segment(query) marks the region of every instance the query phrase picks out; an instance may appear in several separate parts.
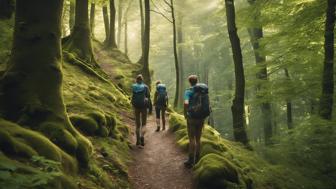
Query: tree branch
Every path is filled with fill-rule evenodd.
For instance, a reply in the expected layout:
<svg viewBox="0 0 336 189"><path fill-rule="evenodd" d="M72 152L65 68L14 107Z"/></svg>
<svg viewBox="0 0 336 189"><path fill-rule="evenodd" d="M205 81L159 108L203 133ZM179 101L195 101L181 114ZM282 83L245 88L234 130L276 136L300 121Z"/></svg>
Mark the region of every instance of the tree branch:
<svg viewBox="0 0 336 189"><path fill-rule="evenodd" d="M171 8L173 8L171 4L166 0L162 0Z"/></svg>
<svg viewBox="0 0 336 189"><path fill-rule="evenodd" d="M165 19L171 23L172 23L174 22L170 20L167 16L160 12L155 10L149 10L156 13L160 15L165 18Z"/></svg>

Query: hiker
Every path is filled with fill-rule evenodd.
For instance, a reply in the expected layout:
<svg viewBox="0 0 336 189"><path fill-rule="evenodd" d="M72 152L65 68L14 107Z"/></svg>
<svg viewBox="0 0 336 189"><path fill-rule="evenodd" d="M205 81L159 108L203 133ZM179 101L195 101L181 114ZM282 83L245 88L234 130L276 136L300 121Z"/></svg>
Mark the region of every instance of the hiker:
<svg viewBox="0 0 336 189"><path fill-rule="evenodd" d="M132 103L134 110L135 117L136 123L136 146L143 148L145 144L144 139L145 134L146 130L147 112L147 108L151 114L152 109L150 97L150 93L149 89L147 85L143 83L143 77L141 74L136 77L136 81L137 82L132 85L133 96L132 94Z"/></svg>
<svg viewBox="0 0 336 189"><path fill-rule="evenodd" d="M190 168L198 162L200 157L200 153L201 141L200 141L205 118L210 114L209 98L208 93L208 88L206 84L198 83L198 79L196 75L190 75L188 78L189 84L190 82L191 87L185 91L184 100L184 115L187 121L187 129L189 140L189 155L188 160L183 164L188 168Z"/></svg>
<svg viewBox="0 0 336 189"><path fill-rule="evenodd" d="M156 90L154 96L154 102L156 117L156 123L157 127L156 132L159 132L161 127L160 126L161 121L160 116L162 119L162 130L165 130L165 115L166 109L168 105L168 95L166 90L166 86L159 81L157 81L156 84Z"/></svg>

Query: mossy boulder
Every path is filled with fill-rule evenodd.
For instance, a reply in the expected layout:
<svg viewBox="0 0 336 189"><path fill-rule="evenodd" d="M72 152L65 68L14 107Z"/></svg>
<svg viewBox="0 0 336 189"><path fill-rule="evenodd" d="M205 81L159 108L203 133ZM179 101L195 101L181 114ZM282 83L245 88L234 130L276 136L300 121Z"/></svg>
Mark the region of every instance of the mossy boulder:
<svg viewBox="0 0 336 189"><path fill-rule="evenodd" d="M236 166L232 164L232 163L222 156L217 154L211 153L206 155L198 162L194 168L195 177L198 183L199 187L203 188L212 189L216 189L220 188L224 189L239 188L239 175ZM236 186L238 187L231 187Z"/></svg>

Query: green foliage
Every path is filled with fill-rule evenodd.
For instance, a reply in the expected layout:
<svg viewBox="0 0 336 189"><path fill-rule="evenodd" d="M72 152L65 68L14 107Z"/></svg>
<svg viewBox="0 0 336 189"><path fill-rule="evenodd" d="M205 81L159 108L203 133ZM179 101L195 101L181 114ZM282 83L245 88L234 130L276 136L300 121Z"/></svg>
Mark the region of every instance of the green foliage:
<svg viewBox="0 0 336 189"><path fill-rule="evenodd" d="M38 188L59 188L57 189L66 188L73 189L77 187L67 179L66 179L61 171L61 164L55 161L46 159L40 156L33 156L30 161L31 167L29 166L7 158L1 154L0 157L0 185L5 186L9 189L16 189L25 188L29 189Z"/></svg>
<svg viewBox="0 0 336 189"><path fill-rule="evenodd" d="M0 19L0 60L0 71L2 71L9 59L12 42L13 25L14 25L13 19L8 20L4 20Z"/></svg>
<svg viewBox="0 0 336 189"><path fill-rule="evenodd" d="M265 161L254 152L247 149L239 143L231 142L222 138L218 132L212 128L206 125L204 129L203 129L201 149L201 160L194 166L194 178L198 183L198 188L281 188L287 189L310 188L318 188L320 183L316 183L314 180L307 178L301 174L298 169L293 168L289 166L277 165L273 165ZM188 140L186 130L186 123L182 116L175 113L170 115L170 130L174 132L176 137L177 143L185 149L188 144Z"/></svg>
<svg viewBox="0 0 336 189"><path fill-rule="evenodd" d="M334 178L336 175L336 165L333 160L336 156L336 154L330 149L334 149L336 146L335 140L336 138L335 133L336 131L334 127L335 122L322 120L316 116L303 121L303 122L294 129L287 133L277 137L276 138L277 145L271 148L263 150L266 158L270 161L280 163L299 170L306 177L310 178L314 181L316 186L323 188L332 188L335 184Z"/></svg>

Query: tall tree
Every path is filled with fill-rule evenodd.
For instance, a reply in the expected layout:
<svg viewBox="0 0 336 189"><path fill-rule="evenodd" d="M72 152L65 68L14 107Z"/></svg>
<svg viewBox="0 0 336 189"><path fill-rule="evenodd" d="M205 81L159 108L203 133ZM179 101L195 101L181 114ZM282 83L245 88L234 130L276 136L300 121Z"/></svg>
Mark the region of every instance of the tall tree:
<svg viewBox="0 0 336 189"><path fill-rule="evenodd" d="M110 0L110 22L109 33L109 37L107 42L107 46L113 48L117 48L117 46L115 38L115 19L116 15L115 2L114 0Z"/></svg>
<svg viewBox="0 0 336 189"><path fill-rule="evenodd" d="M322 84L322 94L320 100L319 114L322 118L330 120L332 117L333 98L334 90L334 70L333 72L334 66L334 38L335 16L335 10L336 0L327 0L327 5L325 27L324 59L323 77Z"/></svg>
<svg viewBox="0 0 336 189"><path fill-rule="evenodd" d="M90 12L90 26L92 37L94 37L95 21L95 2L92 1L91 3Z"/></svg>
<svg viewBox="0 0 336 189"><path fill-rule="evenodd" d="M103 18L104 22L105 34L105 41L103 42L107 43L109 38L109 20L108 9L106 4L104 4L102 8Z"/></svg>
<svg viewBox="0 0 336 189"><path fill-rule="evenodd" d="M293 127L293 123L292 108L292 103L290 99L288 97L286 100L286 107L287 121L287 125L288 129L292 129ZM290 81L290 77L289 72L287 68L285 68L284 71L285 71L285 75L288 81L289 79Z"/></svg>
<svg viewBox="0 0 336 189"><path fill-rule="evenodd" d="M76 0L75 22L74 29L73 27L73 32L71 33L70 38L65 41L65 47L73 52L74 52L83 60L87 63L92 66L98 66L94 58L91 37L91 32L89 24L88 4L88 0Z"/></svg>
<svg viewBox="0 0 336 189"><path fill-rule="evenodd" d="M75 0L69 0L69 23L70 35L73 31L73 30L75 22Z"/></svg>
<svg viewBox="0 0 336 189"><path fill-rule="evenodd" d="M140 17L141 27L141 48L142 52L141 50L141 55L138 61L138 63L142 64L143 66L144 60L143 62L144 48L144 15L143 4L143 0L139 0Z"/></svg>
<svg viewBox="0 0 336 189"><path fill-rule="evenodd" d="M151 82L151 77L149 69L149 57L150 39L150 0L144 0L144 36L143 43L144 41L143 48L143 67L142 71L144 78L145 83L149 86L150 86Z"/></svg>
<svg viewBox="0 0 336 189"><path fill-rule="evenodd" d="M172 23L173 29L173 51L174 55L175 71L176 82L175 83L175 89L174 106L175 108L178 107L179 103L179 99L181 88L181 77L178 52L177 45L178 35L177 31L176 16L174 4L174 0L170 0L170 3L166 2L168 1L164 1L170 8L170 9L172 20L169 20L167 17L166 19Z"/></svg>
<svg viewBox="0 0 336 189"><path fill-rule="evenodd" d="M10 62L5 73L0 81L0 116L6 119L35 130L39 130L52 140L56 144L70 154L77 156L83 166L87 164L90 151L90 143L72 126L66 113L62 95L62 74L61 63L62 59L61 42L61 17L63 0L51 0L47 1L43 0L16 0L16 8L13 45ZM65 137L72 138L71 143L64 139Z"/></svg>
<svg viewBox="0 0 336 189"><path fill-rule="evenodd" d="M260 22L260 7L256 7L256 0L249 0L250 5L255 7L254 8L254 14L252 18L254 27L252 27L248 29L250 37L250 41L251 41L254 52L255 60L256 64L259 69L257 74L256 76L258 80L263 81L267 81L268 79L266 60L266 57L260 53L260 47L259 40L263 38L263 29ZM272 119L271 104L267 101L261 103L260 107L262 114L263 123L264 131L264 140L266 145L270 144L273 131ZM262 99L264 95L262 95L265 90L263 86L259 81L256 87L257 93L257 98Z"/></svg>
<svg viewBox="0 0 336 189"><path fill-rule="evenodd" d="M117 38L117 46L120 47L121 35L122 29L123 23L122 25L123 15L123 11L124 1L126 0L119 0L118 3L118 23Z"/></svg>
<svg viewBox="0 0 336 189"><path fill-rule="evenodd" d="M225 4L227 20L227 27L232 48L232 52L233 56L235 72L235 96L233 100L233 103L231 107L233 120L234 138L238 141L246 145L248 144L248 137L246 131L245 125L244 110L244 105L245 83L245 79L244 72L242 55L240 43L240 40L238 36L237 31L235 20L235 9L234 0L225 0Z"/></svg>
<svg viewBox="0 0 336 189"><path fill-rule="evenodd" d="M184 82L183 78L184 78L183 57L183 45L184 41L183 32L183 16L182 11L178 11L177 22L177 34L178 52L178 61L180 70L179 73L180 74L179 78L179 82L178 101L178 106L181 107L182 107L183 101L183 94Z"/></svg>
<svg viewBox="0 0 336 189"><path fill-rule="evenodd" d="M133 0L129 0L128 3L126 10L125 10L123 18L124 18L123 25L124 23L124 45L125 51L124 51L127 56L128 54L128 14L130 9L133 2Z"/></svg>

